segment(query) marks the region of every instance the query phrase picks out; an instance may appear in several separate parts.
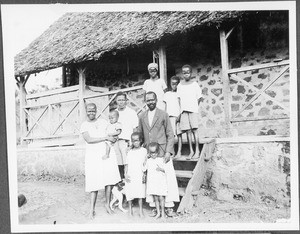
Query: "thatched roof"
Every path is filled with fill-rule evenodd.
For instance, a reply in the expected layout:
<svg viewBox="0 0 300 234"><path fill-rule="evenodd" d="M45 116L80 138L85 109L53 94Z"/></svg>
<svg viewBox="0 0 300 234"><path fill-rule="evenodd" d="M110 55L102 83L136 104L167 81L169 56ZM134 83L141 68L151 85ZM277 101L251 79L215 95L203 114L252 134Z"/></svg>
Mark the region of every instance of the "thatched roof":
<svg viewBox="0 0 300 234"><path fill-rule="evenodd" d="M218 25L225 21L236 18L242 14L242 12L230 11L216 11L212 12L206 11L190 11L188 12L103 12L67 13L55 22L39 37L30 44L30 45L15 56L15 75L17 76L34 73L59 67L66 64L75 63L91 60L98 60L105 53L111 51L115 51L129 47L155 42L168 35L180 32L184 32L194 27L204 25L208 26L213 25Z"/></svg>

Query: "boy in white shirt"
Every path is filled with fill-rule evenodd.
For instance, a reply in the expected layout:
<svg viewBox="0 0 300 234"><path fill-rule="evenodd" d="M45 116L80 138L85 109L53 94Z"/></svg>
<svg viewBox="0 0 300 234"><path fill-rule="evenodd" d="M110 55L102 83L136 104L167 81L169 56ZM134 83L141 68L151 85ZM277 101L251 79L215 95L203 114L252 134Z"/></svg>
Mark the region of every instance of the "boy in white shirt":
<svg viewBox="0 0 300 234"><path fill-rule="evenodd" d="M154 92L156 94L157 98L157 108L163 110L165 109L164 106L163 100L164 94L167 88L166 84L164 80L159 78L158 75L158 64L154 63L150 63L148 66L148 70L150 77L150 79L145 80L143 87L143 89L145 92L146 93L150 91Z"/></svg>
<svg viewBox="0 0 300 234"><path fill-rule="evenodd" d="M198 129L198 112L199 104L201 96L201 90L197 82L191 80L192 68L190 65L184 65L182 68L183 79L177 88L177 93L179 101L181 115L180 113L180 128L182 133L187 132L187 136L189 144L190 151L190 155L187 159L197 158L200 156L199 145L199 139L197 131ZM193 136L195 140L195 153L192 146L193 140Z"/></svg>
<svg viewBox="0 0 300 234"><path fill-rule="evenodd" d="M180 129L179 123L180 109L177 92L177 87L180 81L180 78L176 76L171 76L170 81L171 91L166 92L164 96L165 110L168 113L173 131L175 137L176 135L178 139L178 148L177 153L175 157L179 157L181 156L182 142L182 133Z"/></svg>

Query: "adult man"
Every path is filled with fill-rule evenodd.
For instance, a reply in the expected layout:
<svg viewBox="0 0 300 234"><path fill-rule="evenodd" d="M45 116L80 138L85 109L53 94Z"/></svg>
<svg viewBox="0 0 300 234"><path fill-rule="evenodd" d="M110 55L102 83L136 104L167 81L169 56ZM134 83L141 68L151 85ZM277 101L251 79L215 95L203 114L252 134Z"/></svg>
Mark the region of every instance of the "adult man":
<svg viewBox="0 0 300 234"><path fill-rule="evenodd" d="M173 207L175 202L179 202L179 197L177 181L173 164L171 157L174 153L174 136L170 121L168 114L164 111L156 108L157 101L157 97L154 92L150 91L145 94L145 100L147 105L149 109L141 114L139 121L139 125L138 129L142 134L144 138L144 142L146 147L152 142L156 142L159 144L160 148L159 156L164 158L166 164L166 168L165 172L167 177L167 187L168 193L165 200L165 207L167 207L167 216L173 216L173 211L171 207ZM152 197L147 197L147 201L149 202L151 207L155 205L152 202Z"/></svg>
<svg viewBox="0 0 300 234"><path fill-rule="evenodd" d="M138 126L138 118L137 114L134 110L129 107L127 107L127 97L126 93L122 92L118 92L116 96L116 98L117 108L119 113L119 117L118 122L120 122L122 126L122 131L120 135L119 136L119 146L121 151L121 155L117 153L117 159L119 167L121 178L124 178L124 163L126 162L127 148L130 141L131 135L136 129Z"/></svg>

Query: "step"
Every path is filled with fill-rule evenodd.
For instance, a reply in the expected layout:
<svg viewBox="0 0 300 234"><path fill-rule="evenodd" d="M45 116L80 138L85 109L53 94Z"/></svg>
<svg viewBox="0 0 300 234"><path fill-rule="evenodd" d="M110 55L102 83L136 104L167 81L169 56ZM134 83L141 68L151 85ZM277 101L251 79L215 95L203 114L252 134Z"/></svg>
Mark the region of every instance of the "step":
<svg viewBox="0 0 300 234"><path fill-rule="evenodd" d="M187 178L192 178L193 174L193 173L192 171L184 170L175 170L176 177Z"/></svg>
<svg viewBox="0 0 300 234"><path fill-rule="evenodd" d="M186 188L180 187L178 188L179 196L183 196L182 197L186 194L185 193Z"/></svg>
<svg viewBox="0 0 300 234"><path fill-rule="evenodd" d="M189 160L187 160L188 156L189 155L184 155L180 157L173 158L173 161L194 161L195 162L199 160L199 158L195 159L193 158Z"/></svg>

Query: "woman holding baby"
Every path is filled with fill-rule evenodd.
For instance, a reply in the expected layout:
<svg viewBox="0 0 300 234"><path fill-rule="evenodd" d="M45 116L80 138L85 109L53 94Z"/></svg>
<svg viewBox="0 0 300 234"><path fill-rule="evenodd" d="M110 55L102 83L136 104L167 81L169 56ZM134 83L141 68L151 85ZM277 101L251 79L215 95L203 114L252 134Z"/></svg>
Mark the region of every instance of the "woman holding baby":
<svg viewBox="0 0 300 234"><path fill-rule="evenodd" d="M112 186L121 180L119 172L116 158L115 153L113 149L111 150L110 155L107 159L103 159L102 157L105 153L106 146L105 141L109 141L114 142L114 138L105 136L105 132L108 122L102 118L96 119L97 108L94 102L86 105L86 111L87 117L86 121L82 123L80 131L86 143L85 164L85 191L91 194L89 217L94 218L96 213L95 212L96 198L97 200L98 190L105 189L105 197L106 201L105 206L106 210L109 214L113 213L109 206L111 195L111 190Z"/></svg>

